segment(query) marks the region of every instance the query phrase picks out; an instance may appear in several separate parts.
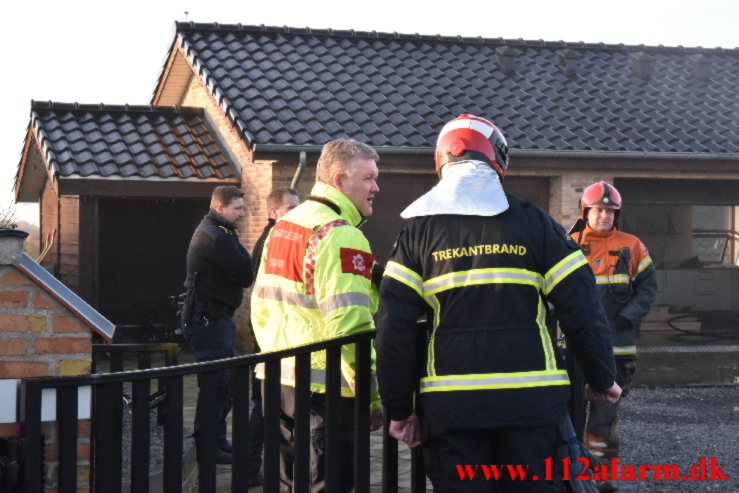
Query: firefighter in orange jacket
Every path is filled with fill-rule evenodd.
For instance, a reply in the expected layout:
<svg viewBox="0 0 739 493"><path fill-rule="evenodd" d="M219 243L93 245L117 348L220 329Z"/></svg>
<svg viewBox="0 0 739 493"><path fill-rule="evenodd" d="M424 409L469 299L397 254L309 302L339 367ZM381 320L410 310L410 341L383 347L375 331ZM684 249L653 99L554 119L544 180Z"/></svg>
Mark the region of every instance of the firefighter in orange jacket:
<svg viewBox="0 0 739 493"><path fill-rule="evenodd" d="M631 384L636 367L636 354L635 337L642 320L649 310L657 291L656 274L652 260L644 244L635 236L619 231L617 224L622 202L619 192L611 185L603 181L585 188L580 203L581 217L570 232L573 237L580 245L595 275L600 299L610 323L613 347L617 370L617 382L622 388L624 397ZM619 420L619 403L609 404L591 402L588 422L586 428L586 445L595 456L605 463L618 456L619 444L618 424ZM600 484L600 491L616 491L614 484Z"/></svg>

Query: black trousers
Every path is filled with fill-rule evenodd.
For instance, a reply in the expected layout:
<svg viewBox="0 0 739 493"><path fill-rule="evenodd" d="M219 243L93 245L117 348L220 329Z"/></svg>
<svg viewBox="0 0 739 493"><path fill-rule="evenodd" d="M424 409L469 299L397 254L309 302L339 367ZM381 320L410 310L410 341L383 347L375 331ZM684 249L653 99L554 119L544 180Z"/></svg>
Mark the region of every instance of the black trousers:
<svg viewBox="0 0 739 493"><path fill-rule="evenodd" d="M249 478L256 478L262 466L262 454L264 442L264 423L262 398L261 389L261 382L257 379L255 374L252 372L251 387L251 398L253 405L251 411L249 422L249 441L247 451L247 466Z"/></svg>
<svg viewBox="0 0 739 493"><path fill-rule="evenodd" d="M280 421L280 493L292 493L295 460L294 436L295 400L295 387L281 385L282 410ZM311 493L322 493L325 489L325 416L326 410L325 395L320 393L312 393L310 399L310 430L311 448L310 453ZM354 399L341 397L341 436L340 440L341 460L340 492L350 493L353 488L354 479L353 474L354 414Z"/></svg>
<svg viewBox="0 0 739 493"><path fill-rule="evenodd" d="M233 350L235 326L231 318L225 317L198 323L193 323L183 328L183 334L191 348L198 362L212 361L233 356ZM222 449L227 443L227 427L226 418L232 407L232 393L230 383L230 371L225 370L217 372L216 395L216 400L215 404L217 417L216 432L216 442ZM201 399L198 398L193 434L196 438L200 427ZM197 382L200 388L200 377Z"/></svg>
<svg viewBox="0 0 739 493"><path fill-rule="evenodd" d="M423 447L426 470L436 493L489 493L493 492L518 493L563 493L561 452L562 434L557 424L535 427L492 429L473 429L438 432L429 429ZM496 479L491 466L496 466L500 476ZM470 480L470 471L474 476ZM489 477L485 474L486 467Z"/></svg>

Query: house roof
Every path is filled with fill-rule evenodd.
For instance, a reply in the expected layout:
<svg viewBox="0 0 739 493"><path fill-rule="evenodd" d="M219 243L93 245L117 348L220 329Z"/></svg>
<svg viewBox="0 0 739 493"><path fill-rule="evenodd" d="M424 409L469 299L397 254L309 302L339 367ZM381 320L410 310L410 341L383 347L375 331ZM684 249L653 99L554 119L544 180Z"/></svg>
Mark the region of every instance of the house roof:
<svg viewBox="0 0 739 493"><path fill-rule="evenodd" d="M176 23L176 42L220 105L250 146L316 146L335 138L349 136L379 147L432 149L438 131L446 120L465 112L488 117L501 127L514 151L568 152L695 153L728 157L739 152L739 49L674 48L433 36L197 23ZM166 69L160 78L157 91L166 83Z"/></svg>
<svg viewBox="0 0 739 493"><path fill-rule="evenodd" d="M84 177L146 179L152 178L186 180L221 179L235 178L236 172L207 123L202 109L177 107L90 105L32 101L31 125L36 131L48 165L58 177Z"/></svg>

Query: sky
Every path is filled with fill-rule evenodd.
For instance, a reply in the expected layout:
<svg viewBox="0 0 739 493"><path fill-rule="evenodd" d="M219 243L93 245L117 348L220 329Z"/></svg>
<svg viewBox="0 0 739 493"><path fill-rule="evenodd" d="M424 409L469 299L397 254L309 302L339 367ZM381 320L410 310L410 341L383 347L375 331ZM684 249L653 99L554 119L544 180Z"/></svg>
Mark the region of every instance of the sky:
<svg viewBox="0 0 739 493"><path fill-rule="evenodd" d="M30 116L30 100L65 102L120 104L148 104L173 39L175 21L216 22L223 24L234 24L346 29L369 31L472 36L476 37L555 41L621 43L635 45L737 48L739 43L739 0L622 0L618 1L584 0L516 0L508 2L469 0L462 2L431 0L375 0L360 3L349 0L274 1L160 0L113 2L102 0L36 0L32 2L12 2L5 6L0 41L3 50L0 77L5 101L0 122L0 211L13 203L13 184ZM38 223L38 207L18 204L16 218Z"/></svg>

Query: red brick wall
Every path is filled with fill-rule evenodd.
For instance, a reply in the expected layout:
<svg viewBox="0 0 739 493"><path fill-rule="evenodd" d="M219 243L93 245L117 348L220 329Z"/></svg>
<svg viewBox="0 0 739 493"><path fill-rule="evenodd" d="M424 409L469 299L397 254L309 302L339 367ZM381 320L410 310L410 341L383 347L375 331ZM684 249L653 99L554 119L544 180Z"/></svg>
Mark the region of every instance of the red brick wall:
<svg viewBox="0 0 739 493"><path fill-rule="evenodd" d="M59 260L57 277L68 287L76 293L79 293L79 271L80 257L79 252L80 246L79 242L80 234L80 200L79 196L63 196L59 197L60 203L60 210L59 208L60 222L59 230L57 233L58 250L60 255Z"/></svg>
<svg viewBox="0 0 739 493"><path fill-rule="evenodd" d="M53 299L34 282L13 266L0 266L0 339L0 378L22 378L34 376L68 376L90 373L91 357L91 329L83 324L62 305Z"/></svg>

